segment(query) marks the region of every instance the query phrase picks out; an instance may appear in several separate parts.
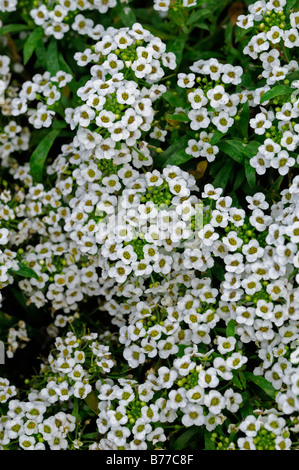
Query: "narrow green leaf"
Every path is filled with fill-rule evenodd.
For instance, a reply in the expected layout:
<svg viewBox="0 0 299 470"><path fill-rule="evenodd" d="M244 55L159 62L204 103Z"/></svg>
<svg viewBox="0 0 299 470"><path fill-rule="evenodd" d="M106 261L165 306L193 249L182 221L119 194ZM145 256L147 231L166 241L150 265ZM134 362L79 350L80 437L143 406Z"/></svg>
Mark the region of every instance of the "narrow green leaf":
<svg viewBox="0 0 299 470"><path fill-rule="evenodd" d="M19 276L26 278L33 278L38 279L39 277L36 272L32 269L28 267L21 264L19 267L19 269L17 271L11 270L10 271L11 274Z"/></svg>
<svg viewBox="0 0 299 470"><path fill-rule="evenodd" d="M189 135L185 135L182 137L169 147L166 151L159 155L155 158L155 164L158 166L162 167L166 165L170 157L172 157L178 152L182 150L186 150L188 142L191 138Z"/></svg>
<svg viewBox="0 0 299 470"><path fill-rule="evenodd" d="M221 282L225 279L224 278L225 272L222 266L216 261L214 263L214 268L215 268L212 273L215 277L217 279Z"/></svg>
<svg viewBox="0 0 299 470"><path fill-rule="evenodd" d="M239 371L239 376L240 382L241 382L244 389L246 388L246 379L242 371Z"/></svg>
<svg viewBox="0 0 299 470"><path fill-rule="evenodd" d="M181 63L184 49L187 38L187 36L182 34L181 34L173 41L169 42L167 48L167 52L172 52L175 54L176 58L177 66Z"/></svg>
<svg viewBox="0 0 299 470"><path fill-rule="evenodd" d="M240 129L243 138L248 138L249 119L250 113L249 103L247 100L244 104L243 109L240 116L240 120L237 123L237 128Z"/></svg>
<svg viewBox="0 0 299 470"><path fill-rule="evenodd" d="M54 129L42 139L35 149L31 156L30 161L30 170L33 180L37 182L41 182L43 177L43 170L45 161L50 150L55 140L60 133L61 129Z"/></svg>
<svg viewBox="0 0 299 470"><path fill-rule="evenodd" d="M181 94L182 89L178 90L169 90L167 91L162 95L165 100L174 107L183 107L186 105L186 101L184 96Z"/></svg>
<svg viewBox="0 0 299 470"><path fill-rule="evenodd" d="M299 70L292 72L287 75L286 78L291 82L299 79Z"/></svg>
<svg viewBox="0 0 299 470"><path fill-rule="evenodd" d="M72 416L74 416L78 421L79 413L79 409L78 400L75 396L73 403L73 405Z"/></svg>
<svg viewBox="0 0 299 470"><path fill-rule="evenodd" d="M151 25L147 24L143 24L144 29L148 30L149 31L157 37L158 37L163 40L168 40L177 38L175 34L172 35L168 33L162 31L157 28L156 28Z"/></svg>
<svg viewBox="0 0 299 470"><path fill-rule="evenodd" d="M186 17L184 9L180 9L174 10L175 9L170 9L168 13L169 17L175 25L177 25L184 33L188 33L188 29L186 26L186 22L185 24ZM181 35L181 31L177 33Z"/></svg>
<svg viewBox="0 0 299 470"><path fill-rule="evenodd" d="M233 370L233 376L232 381L236 387L240 389L241 390L243 390L243 386L241 382L236 374L235 370L234 372Z"/></svg>
<svg viewBox="0 0 299 470"><path fill-rule="evenodd" d="M237 174L234 180L234 184L233 189L234 191L240 188L245 179L244 169L242 168L241 167Z"/></svg>
<svg viewBox="0 0 299 470"><path fill-rule="evenodd" d="M136 23L136 17L133 10L129 6L125 4L125 5L120 4L115 7L115 8L124 26L129 27L131 28L134 23Z"/></svg>
<svg viewBox="0 0 299 470"><path fill-rule="evenodd" d="M281 95L285 95L292 94L294 91L294 89L290 87L286 86L279 85L272 88L268 91L263 94L261 98L260 102L263 103L276 97Z"/></svg>
<svg viewBox="0 0 299 470"><path fill-rule="evenodd" d="M220 142L219 141L218 146L220 150L228 155L237 162L242 164L244 160L243 145L244 144L240 141L230 141L224 140Z"/></svg>
<svg viewBox="0 0 299 470"><path fill-rule="evenodd" d="M246 157L250 158L254 156L258 153L258 148L260 147L261 143L257 141L251 141L246 144L243 144L243 152Z"/></svg>
<svg viewBox="0 0 299 470"><path fill-rule="evenodd" d="M94 440L98 437L99 433L98 432L94 432L92 433L88 433L83 435L84 440L86 439L90 439Z"/></svg>
<svg viewBox="0 0 299 470"><path fill-rule="evenodd" d="M44 43L41 41L40 40L35 49L35 51L37 58L40 63L41 66L46 70L47 70L47 52Z"/></svg>
<svg viewBox="0 0 299 470"><path fill-rule="evenodd" d="M234 337L235 335L235 320L233 319L231 319L227 325L226 330L226 336L228 337L232 337L230 336Z"/></svg>
<svg viewBox="0 0 299 470"><path fill-rule="evenodd" d="M226 25L225 30L225 45L226 45L228 49L230 49L232 44L232 40L233 26L231 22L230 22ZM231 50L228 51L231 52Z"/></svg>
<svg viewBox="0 0 299 470"><path fill-rule="evenodd" d="M24 45L23 54L24 65L28 62L32 55L39 42L40 42L43 35L44 31L42 27L39 27L33 31L27 39Z"/></svg>
<svg viewBox="0 0 299 470"><path fill-rule="evenodd" d="M167 114L166 117L166 119L181 122L189 122L190 120L190 119L187 115L183 114Z"/></svg>
<svg viewBox="0 0 299 470"><path fill-rule="evenodd" d="M242 141L236 140L224 140L218 143L219 149L228 155L232 158L239 163L243 164L245 155L248 158L255 156L261 143L257 141L251 141L245 145Z"/></svg>
<svg viewBox="0 0 299 470"><path fill-rule="evenodd" d="M187 22L187 25L193 25L203 18L205 16L211 15L211 10L209 9L197 9L192 12Z"/></svg>
<svg viewBox="0 0 299 470"><path fill-rule="evenodd" d="M209 143L212 145L214 145L218 143L225 134L218 130L215 130L211 139Z"/></svg>
<svg viewBox="0 0 299 470"><path fill-rule="evenodd" d="M246 378L250 381L252 382L260 388L269 396L273 399L275 399L277 392L271 383L263 377L261 376L257 376L250 372L246 371L242 372Z"/></svg>
<svg viewBox="0 0 299 470"><path fill-rule="evenodd" d="M252 414L254 414L254 407L248 403L245 404L247 405L245 405L240 408L240 412L243 420L247 418L246 417Z"/></svg>
<svg viewBox="0 0 299 470"><path fill-rule="evenodd" d="M0 35L4 35L4 34L31 30L32 28L31 26L23 24L7 24L0 28Z"/></svg>
<svg viewBox="0 0 299 470"><path fill-rule="evenodd" d="M53 77L60 69L60 66L58 56L58 51L57 40L53 37L51 40L47 50L47 69Z"/></svg>
<svg viewBox="0 0 299 470"><path fill-rule="evenodd" d="M234 162L230 160L225 163L217 173L217 174L213 182L213 186L217 188L220 187L223 189L225 189L229 179L232 170L234 166Z"/></svg>
<svg viewBox="0 0 299 470"><path fill-rule="evenodd" d="M86 403L92 411L96 414L100 413L99 412L98 405L98 399L94 391L92 391L86 396L85 401Z"/></svg>
<svg viewBox="0 0 299 470"><path fill-rule="evenodd" d="M58 59L60 67L61 70L72 75L73 75L73 72L71 68L64 58L62 53L60 51L58 54Z"/></svg>
<svg viewBox="0 0 299 470"><path fill-rule="evenodd" d="M17 322L17 321L16 317L11 316L4 312L0 311L0 331L5 331L3 330L7 329Z"/></svg>
<svg viewBox="0 0 299 470"><path fill-rule="evenodd" d="M173 444L173 449L176 450L184 450L188 448L188 444L192 441L193 441L195 437L199 432L199 428L196 426L192 426L175 440Z"/></svg>
<svg viewBox="0 0 299 470"><path fill-rule="evenodd" d="M296 7L297 9L299 6L299 1L297 0L287 0L286 10L288 14L289 14L292 9Z"/></svg>
<svg viewBox="0 0 299 470"><path fill-rule="evenodd" d="M246 179L250 187L252 188L255 186L256 182L256 172L254 168L250 165L250 161L249 159L245 159L244 165L245 167L245 171Z"/></svg>
<svg viewBox="0 0 299 470"><path fill-rule="evenodd" d="M179 166L193 158L193 156L186 153L185 150L186 149L183 149L176 152L171 156L169 158L164 164L163 167L165 167L167 165L174 165Z"/></svg>

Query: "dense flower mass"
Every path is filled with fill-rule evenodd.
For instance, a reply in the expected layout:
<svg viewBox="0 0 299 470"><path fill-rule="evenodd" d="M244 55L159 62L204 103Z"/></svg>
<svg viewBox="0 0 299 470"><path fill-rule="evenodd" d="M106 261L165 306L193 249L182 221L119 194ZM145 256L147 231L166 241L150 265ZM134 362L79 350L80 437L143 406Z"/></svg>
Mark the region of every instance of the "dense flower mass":
<svg viewBox="0 0 299 470"><path fill-rule="evenodd" d="M0 347L4 345L6 364L0 356L0 448L11 450L292 450L298 447L299 418L299 173L299 82L298 45L299 3L293 0L260 0L235 13L234 1L171 0L142 2L123 0L68 1L0 0L0 281Z"/></svg>

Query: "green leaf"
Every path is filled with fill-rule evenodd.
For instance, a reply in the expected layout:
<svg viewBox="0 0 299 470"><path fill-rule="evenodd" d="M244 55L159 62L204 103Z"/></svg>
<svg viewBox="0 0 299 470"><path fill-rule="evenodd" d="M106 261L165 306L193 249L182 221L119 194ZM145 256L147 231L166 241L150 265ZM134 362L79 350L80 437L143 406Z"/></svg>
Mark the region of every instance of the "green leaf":
<svg viewBox="0 0 299 470"><path fill-rule="evenodd" d="M244 169L242 168L241 167L237 174L234 180L233 190L235 191L236 190L240 188L245 179Z"/></svg>
<svg viewBox="0 0 299 470"><path fill-rule="evenodd" d="M172 35L168 33L162 31L157 28L156 28L151 25L143 23L144 30L145 29L151 32L154 36L158 37L163 40L175 39L176 37L176 35L174 34Z"/></svg>
<svg viewBox="0 0 299 470"><path fill-rule="evenodd" d="M294 91L294 89L290 87L286 86L279 85L277 86L276 86L271 89L263 94L261 98L260 103L264 103L264 102L272 99L276 97L281 95L285 95L292 94Z"/></svg>
<svg viewBox="0 0 299 470"><path fill-rule="evenodd" d="M30 170L32 178L36 182L41 182L43 178L43 170L45 161L50 150L55 140L61 131L61 129L54 129L42 139L35 149L31 156L30 161Z"/></svg>
<svg viewBox="0 0 299 470"><path fill-rule="evenodd" d="M226 336L229 337L234 337L235 335L235 321L236 320L232 319L228 322L226 329Z"/></svg>
<svg viewBox="0 0 299 470"><path fill-rule="evenodd" d="M299 6L299 1L297 0L287 0L286 11L289 14L292 9L294 8L298 8Z"/></svg>
<svg viewBox="0 0 299 470"><path fill-rule="evenodd" d="M129 6L125 4L125 5L120 4L115 7L115 8L124 26L129 27L131 28L136 21L136 17L133 10Z"/></svg>
<svg viewBox="0 0 299 470"><path fill-rule="evenodd" d="M186 149L183 149L176 152L171 156L169 158L164 164L163 167L165 167L167 165L174 165L179 166L193 158L193 156L186 153L185 150Z"/></svg>
<svg viewBox="0 0 299 470"><path fill-rule="evenodd" d="M193 25L203 18L203 17L211 14L211 10L207 9L197 9L192 12L187 22L187 24L188 26Z"/></svg>
<svg viewBox="0 0 299 470"><path fill-rule="evenodd" d="M244 389L246 388L246 379L243 372L241 371L239 371L239 376L240 382L241 382Z"/></svg>
<svg viewBox="0 0 299 470"><path fill-rule="evenodd" d="M71 68L64 58L62 53L60 51L58 54L58 58L60 69L61 70L72 75L73 75L73 72Z"/></svg>
<svg viewBox="0 0 299 470"><path fill-rule="evenodd" d="M236 373L234 370L233 373L232 381L236 387L237 387L241 390L243 390L243 386L241 382L236 374Z"/></svg>
<svg viewBox="0 0 299 470"><path fill-rule="evenodd" d="M232 44L232 40L233 26L231 22L230 22L226 25L225 30L225 44L230 52L232 52L233 49L231 48Z"/></svg>
<svg viewBox="0 0 299 470"><path fill-rule="evenodd" d="M246 179L250 187L252 188L255 186L256 182L256 172L254 168L250 165L250 160L246 159L245 158L245 163L244 161Z"/></svg>
<svg viewBox="0 0 299 470"><path fill-rule="evenodd" d="M41 40L42 37L44 33L43 27L39 27L33 31L27 39L24 45L23 53L23 57L24 65L28 62L37 46Z"/></svg>
<svg viewBox="0 0 299 470"><path fill-rule="evenodd" d="M17 316L24 319L30 323L35 322L40 322L40 310L33 304L28 304L27 301L28 300L24 293L21 289L12 287L13 286L9 286L8 289L8 293L12 296L13 300L17 302L20 306L21 307L20 311L22 315L25 314L26 318L21 317L19 314L19 309L17 310L16 315Z"/></svg>
<svg viewBox="0 0 299 470"><path fill-rule="evenodd" d="M20 266L19 264L19 269L16 271L12 270L8 270L11 274L20 276L26 278L32 278L39 279L39 277L36 272L32 269L26 266L21 264Z"/></svg>
<svg viewBox="0 0 299 470"><path fill-rule="evenodd" d="M5 35L3 34L18 32L23 31L32 30L32 27L28 25L22 24L7 24L0 28L0 35Z"/></svg>
<svg viewBox="0 0 299 470"><path fill-rule="evenodd" d="M182 94L182 89L178 90L169 90L167 91L162 95L165 100L174 107L185 107L186 103L186 99L185 98Z"/></svg>
<svg viewBox="0 0 299 470"><path fill-rule="evenodd" d="M214 263L214 268L215 268L212 272L212 273L215 277L217 279L221 282L224 280L225 271L223 267L216 261Z"/></svg>
<svg viewBox="0 0 299 470"><path fill-rule="evenodd" d="M218 143L218 146L220 150L228 155L237 162L242 164L244 160L243 145L242 141L225 140Z"/></svg>
<svg viewBox="0 0 299 470"><path fill-rule="evenodd" d="M242 372L246 378L250 381L252 382L260 388L269 396L273 399L275 399L277 392L271 383L263 377L261 376L257 376L250 372L246 371Z"/></svg>
<svg viewBox="0 0 299 470"><path fill-rule="evenodd" d="M90 439L95 440L99 435L99 433L97 432L91 432L93 433L88 433L83 435L83 438L86 439Z"/></svg>
<svg viewBox="0 0 299 470"><path fill-rule="evenodd" d="M292 81L297 80L299 79L299 72L298 70L293 72L292 72L287 75L286 78L292 82Z"/></svg>
<svg viewBox="0 0 299 470"><path fill-rule="evenodd" d="M223 189L225 189L229 179L232 170L234 166L234 162L230 160L225 163L217 173L217 174L212 184L216 188L220 187Z"/></svg>
<svg viewBox="0 0 299 470"><path fill-rule="evenodd" d="M167 114L166 117L166 119L174 121L183 122L189 122L190 120L190 119L187 115L183 114Z"/></svg>
<svg viewBox="0 0 299 470"><path fill-rule="evenodd" d="M180 9L174 10L175 9L170 9L168 13L169 17L175 25L177 25L184 33L188 33L188 29L186 26L185 19L186 21L186 15L184 9ZM177 33L177 35L181 34L181 31Z"/></svg>
<svg viewBox="0 0 299 470"><path fill-rule="evenodd" d="M258 153L258 149L261 145L261 143L257 141L251 141L246 144L243 144L243 152L246 157L250 158L254 156Z"/></svg>
<svg viewBox="0 0 299 470"><path fill-rule="evenodd" d="M249 119L250 115L249 103L250 102L246 101L243 107L243 109L240 116L240 120L237 122L237 126L240 130L243 137L244 138L248 138Z"/></svg>
<svg viewBox="0 0 299 470"><path fill-rule="evenodd" d="M61 69L58 57L58 51L57 40L54 38L52 38L48 47L47 52L47 69L50 73L52 77L53 76Z"/></svg>
<svg viewBox="0 0 299 470"><path fill-rule="evenodd" d="M53 121L52 125L52 129L63 129L67 127L67 123L63 121L59 121L55 120L56 121Z"/></svg>
<svg viewBox="0 0 299 470"><path fill-rule="evenodd" d="M184 150L184 152L187 147L188 141L192 138L188 135L185 135L182 137L169 147L166 151L159 155L155 158L155 163L157 166L164 167L167 163L167 162L172 156L172 160L175 159L175 155Z"/></svg>
<svg viewBox="0 0 299 470"><path fill-rule="evenodd" d="M207 430L204 431L205 451L206 450L215 450L216 448L215 443L211 438L211 432Z"/></svg>
<svg viewBox="0 0 299 470"><path fill-rule="evenodd" d="M173 52L176 56L177 67L180 64L183 56L183 53L187 37L186 35L181 34L173 41L169 42L167 48L167 52Z"/></svg>
<svg viewBox="0 0 299 470"><path fill-rule="evenodd" d="M78 400L75 396L73 403L73 405L72 416L74 416L78 421L79 413L79 409Z"/></svg>
<svg viewBox="0 0 299 470"><path fill-rule="evenodd" d="M47 70L47 52L44 43L41 41L40 40L35 49L35 51L37 58L40 63L41 66L46 70Z"/></svg>
<svg viewBox="0 0 299 470"><path fill-rule="evenodd" d="M194 437L198 434L199 434L199 428L196 426L192 426L175 440L173 444L173 450L185 450L188 448L188 444L193 441L195 441Z"/></svg>
<svg viewBox="0 0 299 470"><path fill-rule="evenodd" d="M94 391L92 391L85 397L85 401L86 403L93 412L98 415L99 411L98 406L98 399Z"/></svg>
<svg viewBox="0 0 299 470"><path fill-rule="evenodd" d="M218 143L225 134L218 130L215 130L213 134L212 138L211 138L209 143L212 145L214 145Z"/></svg>
<svg viewBox="0 0 299 470"><path fill-rule="evenodd" d="M0 311L0 332L2 332L6 329L7 329L17 322L17 321L16 317L11 316L4 312Z"/></svg>
<svg viewBox="0 0 299 470"><path fill-rule="evenodd" d="M224 140L218 143L219 149L228 155L233 159L239 163L244 164L244 156L249 158L255 156L261 143L257 141L252 141L246 144L241 141L237 140Z"/></svg>

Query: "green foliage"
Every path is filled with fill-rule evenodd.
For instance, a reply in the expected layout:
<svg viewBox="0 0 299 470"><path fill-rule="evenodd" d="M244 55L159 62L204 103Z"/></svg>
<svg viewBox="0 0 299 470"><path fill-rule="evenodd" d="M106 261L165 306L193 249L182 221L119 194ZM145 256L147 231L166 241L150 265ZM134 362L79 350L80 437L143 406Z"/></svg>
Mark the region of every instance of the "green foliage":
<svg viewBox="0 0 299 470"><path fill-rule="evenodd" d="M30 158L30 166L31 174L35 182L40 182L43 180L43 175L44 165L49 152L55 140L59 135L62 129L54 129L41 140L33 152Z"/></svg>
<svg viewBox="0 0 299 470"><path fill-rule="evenodd" d="M41 40L43 36L44 32L42 27L38 27L30 34L24 45L23 53L24 63L25 65L29 61L31 57Z"/></svg>

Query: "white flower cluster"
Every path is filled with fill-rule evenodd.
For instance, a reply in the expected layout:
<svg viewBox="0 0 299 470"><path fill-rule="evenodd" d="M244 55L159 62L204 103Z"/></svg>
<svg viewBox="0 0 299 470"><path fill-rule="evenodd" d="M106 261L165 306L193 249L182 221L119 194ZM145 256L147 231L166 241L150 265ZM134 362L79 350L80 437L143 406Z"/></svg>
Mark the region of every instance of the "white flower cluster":
<svg viewBox="0 0 299 470"><path fill-rule="evenodd" d="M90 17L84 15L84 13L97 12L104 14L111 8L116 7L117 0L98 0L90 1L86 0L82 1L74 0L61 0L52 2L47 5L43 2L35 8L30 11L30 14L37 26L43 28L46 36L51 36L60 41L70 30L74 31L80 35L87 35L95 39L99 39L103 33L104 29L101 24L96 24Z"/></svg>
<svg viewBox="0 0 299 470"><path fill-rule="evenodd" d="M291 54L299 44L299 35L298 31L299 19L298 12L291 12L288 16L283 9L286 5L286 0L257 1L249 6L249 14L239 16L237 24L240 28L249 29L258 26L261 32L253 35L243 51L245 55L249 55L253 61L260 60L262 67L262 76L267 80L263 92L271 91L271 86L283 83L289 84L288 75L298 70L298 61L292 58ZM257 114L250 121L250 126L254 133L265 138L256 155L250 159L250 165L256 169L257 174L262 175L271 167L277 170L280 175L285 175L299 161L295 152L299 142L299 126L298 122L299 98L296 88L296 82L292 83L293 91L286 95L276 96L270 102L276 106L267 110L265 107L270 101L264 101Z"/></svg>
<svg viewBox="0 0 299 470"><path fill-rule="evenodd" d="M10 163L9 162L9 158L11 154L15 152L19 152L28 150L29 146L30 134L28 127L22 128L16 121L12 120L4 126L3 130L0 134L0 153L1 165L4 167L8 167Z"/></svg>
<svg viewBox="0 0 299 470"><path fill-rule="evenodd" d="M11 113L10 109L10 105L9 105L11 97L14 93L14 89L9 86L11 77L10 68L10 57L6 55L0 55L0 107L2 114L6 115L10 115Z"/></svg>
<svg viewBox="0 0 299 470"><path fill-rule="evenodd" d="M47 414L48 403L39 399L39 398L33 391L29 396L26 402L15 399L10 400L7 415L0 418L0 445L2 449L9 445L10 442L17 440L20 449L27 450L45 450L47 446L51 450L64 450L68 448L67 435L75 429L76 425L76 417L68 413L61 411L51 415ZM2 382L6 379L0 379Z"/></svg>
<svg viewBox="0 0 299 470"><path fill-rule="evenodd" d="M0 403L5 403L9 400L16 395L16 387L10 384L9 380L4 378L0 378Z"/></svg>
<svg viewBox="0 0 299 470"><path fill-rule="evenodd" d="M2 414L0 422L0 447L6 446L12 441L17 439L20 447L26 450L43 450L47 448L51 450L63 450L69 448L69 444L66 438L68 433L74 431L76 424L76 416L60 411L58 406L70 403L72 399L84 400L93 389L89 382L93 377L109 373L114 364L108 347L97 340L97 334L84 335L79 339L72 333L68 333L64 339L57 337L55 341L55 353L49 355L47 364L43 364L43 372L48 371L47 383L39 389L32 390L28 396L28 401L22 401L14 397L17 393L15 387L10 385L7 379L0 379L0 403L8 402L7 416ZM59 409L56 414L50 413L56 403ZM93 358L91 367L90 360L91 353Z"/></svg>
<svg viewBox="0 0 299 470"><path fill-rule="evenodd" d="M168 444L170 425L186 428L196 426L209 433L219 448L244 449L287 449L292 446L291 433L298 433L299 255L299 178L290 171L299 162L295 152L299 142L298 99L289 100L290 93L265 100L261 98L299 67L289 54L297 44L298 14L284 15L285 0L259 1L249 7L250 14L238 19L238 25L246 29L262 21L265 31L254 36L243 53L262 61L265 85L249 91L242 84L243 68L213 59L194 61L189 73L177 73L176 84L186 92L186 107L176 109L191 130L186 154L213 162L221 149L211 140L230 132L245 104L250 107L249 130L258 144L258 154L249 160L260 176L271 166L290 178L275 199L256 190L245 196L241 206L235 198L208 182L200 189L193 174L167 162L161 170L155 169L154 156L158 153L150 138L163 142L169 137L160 117L159 100L168 88L159 81L165 78L165 68L176 70L176 58L163 41L137 23L130 27L104 29L77 12L96 9L102 13L115 6L116 1L73 2L62 0L48 8L43 4L30 11L35 23L45 28L45 34L60 39L69 27L96 42L73 56L78 66L91 69L78 86L73 108L64 108L63 88L74 78L66 72L35 74L18 88L6 86L4 107L9 118L0 135L1 172L9 176L0 195L0 289L16 282L28 306L49 310L54 322L47 329L55 344L34 382L26 402L15 398L17 391L6 378L0 379L0 403L5 405L0 421L0 446L7 448L16 441L21 449L65 449L82 447L79 408L84 405L93 411L97 438L89 440L89 449L150 449ZM36 129L51 129L57 110L63 109L73 138L52 156L44 182L35 183L28 163L18 162L15 153L28 150L30 133L23 120ZM84 303L92 297L99 311L110 319L104 333L90 332L83 323ZM245 405L247 386L266 384L271 406L261 411ZM29 339L23 322L8 333L8 358ZM238 438L226 441L215 432L222 423ZM0 55L0 77L9 75L10 59ZM170 1L155 2L154 9L167 12ZM174 2L174 7L194 7L195 1ZM239 423L226 424L241 409ZM6 2L0 9L13 8L16 2ZM57 336L60 328L69 329L64 337ZM73 430L79 430L78 440L71 440Z"/></svg>
<svg viewBox="0 0 299 470"><path fill-rule="evenodd" d="M69 82L72 80L72 76L69 74L59 70L56 75L51 77L50 72L45 72L43 75L39 74L35 74L32 79L23 82L21 90L19 92L18 97L13 98L11 105L11 115L16 116L26 114L29 116L28 121L34 128L39 129L43 127L48 128L52 125L53 119L56 114L52 107L60 100L62 95L60 90ZM30 104L35 101L37 101L37 109L33 109L32 104Z"/></svg>
<svg viewBox="0 0 299 470"><path fill-rule="evenodd" d="M282 414L273 409L271 409L264 412L257 410L258 416L252 415L247 416L245 420L240 425L239 429L244 433L246 437L239 437L237 443L238 449L243 450L289 450L291 445L291 441L289 437L290 433L285 420L281 415Z"/></svg>
<svg viewBox="0 0 299 470"><path fill-rule="evenodd" d="M235 122L233 118L238 114L240 104L244 104L248 99L246 91L240 92L230 92L226 88L240 83L243 72L242 67L228 64L222 64L217 59L201 60L196 61L190 68L191 73L178 73L178 86L187 90L187 95L188 101L191 105L191 109L188 113L188 117L190 121L190 127L196 134L199 139L190 139L185 152L195 158L201 157L205 158L208 162L214 161L219 151L218 145L212 145L210 141L216 130L225 133L233 126ZM204 75L203 80L199 75Z"/></svg>

